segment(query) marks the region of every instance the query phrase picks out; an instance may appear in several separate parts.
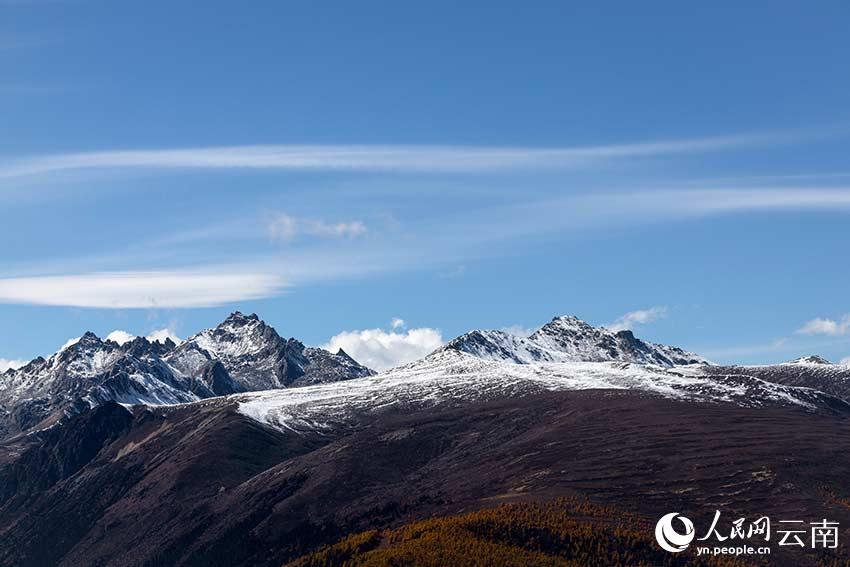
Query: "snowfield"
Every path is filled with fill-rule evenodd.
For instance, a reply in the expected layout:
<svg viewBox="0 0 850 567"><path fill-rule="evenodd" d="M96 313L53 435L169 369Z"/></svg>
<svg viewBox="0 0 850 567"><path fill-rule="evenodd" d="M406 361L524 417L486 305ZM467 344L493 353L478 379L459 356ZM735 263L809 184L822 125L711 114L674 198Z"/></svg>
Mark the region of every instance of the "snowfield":
<svg viewBox="0 0 850 567"><path fill-rule="evenodd" d="M735 404L748 407L761 407L771 405L792 405L813 412L830 397L813 389L779 385L750 376L712 373L712 367L695 365L669 368L659 366L612 362L519 363L479 358L474 355L445 348L421 360L371 377L285 390L275 390L230 396L238 403L240 413L275 428L299 432L329 430L342 425L353 425L359 417L393 408L404 410L442 405L453 406L474 402L549 391L600 389L627 389L682 400Z"/></svg>

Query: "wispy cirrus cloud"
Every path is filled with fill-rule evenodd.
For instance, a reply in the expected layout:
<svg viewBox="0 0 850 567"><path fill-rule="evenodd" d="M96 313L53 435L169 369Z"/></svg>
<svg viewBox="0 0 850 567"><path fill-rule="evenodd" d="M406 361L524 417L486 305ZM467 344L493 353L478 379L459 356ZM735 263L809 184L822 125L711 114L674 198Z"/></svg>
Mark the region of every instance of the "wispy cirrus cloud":
<svg viewBox="0 0 850 567"><path fill-rule="evenodd" d="M801 188L783 188L773 189L769 188L744 190L738 189L715 189L678 192L660 192L651 196L651 203L657 206L661 205L661 201L669 199L669 203L666 207L660 206L661 210L669 213L687 215L706 215L752 211L787 210L799 211L850 207L850 188L831 188L803 187Z"/></svg>
<svg viewBox="0 0 850 567"><path fill-rule="evenodd" d="M103 261L88 264L98 271L79 274L70 270L86 263L78 259L65 263L67 270L63 275L40 276L47 271L55 274L60 263L51 263L49 269L29 268L34 277L0 277L0 303L116 308L193 307L216 305L279 295L289 286L406 271L444 269L505 252L505 244L521 245L522 239L556 232L571 233L748 212L795 211L850 211L850 188L796 188L740 190L727 188L710 190L695 189L583 194L470 210L408 223L403 234L379 234L343 248L331 242L302 249L294 246L274 253L244 254L251 268L161 271L139 271L133 267L152 264L149 248L130 258L125 252L109 259L122 271L103 272ZM284 240L298 235L300 230L329 237L352 239L368 230L355 221L331 222L287 219L274 236ZM219 226L192 237L192 245L197 247L204 238L227 239ZM617 326L639 322L636 314L627 321L614 322ZM262 239L264 235L261 227L255 238ZM235 230L245 230L240 223Z"/></svg>
<svg viewBox="0 0 850 567"><path fill-rule="evenodd" d="M83 152L25 157L0 163L0 178L11 178L74 170L97 169L251 169L409 171L419 172L436 171L452 172L563 167L579 166L614 159L721 151L744 147L787 142L791 136L784 134L746 134L734 136L656 141L637 143L555 148L511 147L329 145L325 146L293 145L265 145Z"/></svg>
<svg viewBox="0 0 850 567"><path fill-rule="evenodd" d="M800 187L796 188L771 188L749 189L727 188L708 189L641 191L580 196L572 199L572 205L582 210L604 216L607 211L614 215L625 215L637 221L645 220L652 221L668 218L702 216L751 211L791 210L796 211L841 208L850 208L850 188L837 188Z"/></svg>
<svg viewBox="0 0 850 567"><path fill-rule="evenodd" d="M244 271L236 267L202 270L158 271L135 271L70 275L57 275L0 279L0 303L97 308L174 308L207 307L274 296L283 292L287 284L280 276L269 273Z"/></svg>
<svg viewBox="0 0 850 567"><path fill-rule="evenodd" d="M573 232L626 227L742 213L842 211L850 211L850 188L812 188L783 188L740 189L734 188L670 190L648 190L586 193L512 204L464 214L453 222L446 220L441 224L441 232L455 231L476 234L478 238L512 238L550 232L566 231Z"/></svg>
<svg viewBox="0 0 850 567"><path fill-rule="evenodd" d="M327 238L345 238L350 239L362 236L367 233L367 227L365 223L359 220L331 222L320 219L305 219L279 212L269 215L267 223L267 232L272 241L283 242L290 242L302 235Z"/></svg>
<svg viewBox="0 0 850 567"><path fill-rule="evenodd" d="M342 254L336 246L320 251L312 249L305 255L293 250L287 252L287 267L300 281L306 272L311 278L323 269L338 276L350 268L359 273L435 266L432 258L444 267L439 277L451 278L465 275L468 260L489 256L505 249L491 245L549 233L578 233L744 213L797 212L850 212L850 188L771 188L742 190L728 187L715 189L651 190L585 193L532 200L520 200L509 204L454 211L427 218L406 221L403 233L375 231L372 238L347 249ZM265 237L286 242L303 234L353 240L371 231L360 220L328 221L297 217L283 213L266 215ZM217 226L190 233L193 241L214 240L232 237L226 227ZM245 235L245 228L257 223L244 221L234 225L235 234ZM162 241L179 245L184 239L166 239ZM324 253L333 260L315 258Z"/></svg>

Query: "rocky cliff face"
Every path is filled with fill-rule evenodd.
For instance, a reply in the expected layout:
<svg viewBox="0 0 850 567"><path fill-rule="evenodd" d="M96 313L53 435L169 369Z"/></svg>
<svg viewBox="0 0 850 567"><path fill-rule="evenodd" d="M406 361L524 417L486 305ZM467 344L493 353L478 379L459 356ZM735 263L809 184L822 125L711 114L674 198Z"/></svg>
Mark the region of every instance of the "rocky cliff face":
<svg viewBox="0 0 850 567"><path fill-rule="evenodd" d="M47 426L63 418L111 401L126 405L145 404L156 405L185 403L220 395L357 378L371 375L372 371L356 362L344 353L333 354L321 349L307 348L296 339L284 339L255 315L246 315L236 312L215 328L203 331L177 346L173 341L152 342L140 337L122 345L87 332L76 342L46 359L38 358L22 368L0 374L0 438L34 428Z"/></svg>
<svg viewBox="0 0 850 567"><path fill-rule="evenodd" d="M573 316L558 316L526 338L499 331L472 331L451 341L445 348L465 352L488 360L506 360L521 364L540 362L601 362L610 361L657 365L666 367L694 364L709 364L708 360L700 356L675 347L653 343L636 338L630 330L612 331L602 327L597 328Z"/></svg>

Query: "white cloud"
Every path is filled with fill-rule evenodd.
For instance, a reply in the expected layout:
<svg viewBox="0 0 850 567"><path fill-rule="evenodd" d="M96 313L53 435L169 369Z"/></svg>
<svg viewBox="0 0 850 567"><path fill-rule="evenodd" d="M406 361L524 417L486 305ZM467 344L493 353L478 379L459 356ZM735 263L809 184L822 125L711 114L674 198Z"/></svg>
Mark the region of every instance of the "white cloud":
<svg viewBox="0 0 850 567"><path fill-rule="evenodd" d="M167 339L171 339L174 343L179 344L184 340L177 336L174 332L167 328L152 331L146 338L151 342L165 343Z"/></svg>
<svg viewBox="0 0 850 567"><path fill-rule="evenodd" d="M639 310L626 313L610 324L605 326L610 330L617 331L631 329L635 326L650 323L666 316L668 309L664 306L655 306L647 309Z"/></svg>
<svg viewBox="0 0 850 567"><path fill-rule="evenodd" d="M397 317L392 319L391 324L392 329L395 330L406 327L405 326L405 321L402 319Z"/></svg>
<svg viewBox="0 0 850 567"><path fill-rule="evenodd" d="M178 344L182 342L182 339L177 336L174 332L167 328L151 331L146 337L147 341L154 342L164 343L168 338ZM137 336L122 330L116 330L107 335L106 340L111 340L121 345L131 341L137 338Z"/></svg>
<svg viewBox="0 0 850 567"><path fill-rule="evenodd" d="M376 370L383 370L421 358L443 345L443 341L440 331L430 328L416 328L402 332L373 329L349 331L342 332L331 338L324 348L334 353L341 348L356 360L365 365Z"/></svg>
<svg viewBox="0 0 850 567"><path fill-rule="evenodd" d="M292 170L321 169L424 171L468 171L575 166L611 159L714 151L788 141L789 135L754 135L745 135L564 148L437 146L305 146L276 145L219 147L74 153L27 157L0 165L0 178L16 177L71 170L121 168L243 169L287 169Z"/></svg>
<svg viewBox="0 0 850 567"><path fill-rule="evenodd" d="M351 239L362 236L367 233L367 227L362 221L356 220L341 222L328 222L316 219L300 219L284 213L274 213L270 218L267 224L267 231L271 239L280 242L289 242L295 239L300 235L328 238L346 238Z"/></svg>
<svg viewBox="0 0 850 567"><path fill-rule="evenodd" d="M135 339L136 336L121 330L115 330L107 335L106 340L110 340L122 345Z"/></svg>
<svg viewBox="0 0 850 567"><path fill-rule="evenodd" d="M822 318L816 318L805 323L801 328L796 331L796 334L813 335L841 336L850 333L850 315L844 315L840 321Z"/></svg>
<svg viewBox="0 0 850 567"><path fill-rule="evenodd" d="M27 361L11 359L0 358L0 374L10 369L16 369L21 367L27 364Z"/></svg>
<svg viewBox="0 0 850 567"><path fill-rule="evenodd" d="M9 278L0 279L0 303L82 307L93 308L173 308L206 307L273 296L281 293L285 285L281 277L267 273L255 273L243 272L235 268L210 271L165 271L97 273L70 275Z"/></svg>

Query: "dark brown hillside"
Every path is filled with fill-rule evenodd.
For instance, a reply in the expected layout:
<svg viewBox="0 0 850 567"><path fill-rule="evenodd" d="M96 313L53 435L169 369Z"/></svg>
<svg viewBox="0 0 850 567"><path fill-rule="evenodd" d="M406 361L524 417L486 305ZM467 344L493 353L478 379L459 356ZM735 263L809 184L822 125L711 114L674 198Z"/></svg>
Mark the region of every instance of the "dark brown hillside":
<svg viewBox="0 0 850 567"><path fill-rule="evenodd" d="M825 518L841 521L843 541L850 539L850 479L850 421L838 415L819 415L792 408L749 409L725 404L695 404L622 391L601 390L553 393L470 405L461 408L364 419L355 430L310 436L275 431L237 413L231 402L218 399L188 406L136 410L131 423L102 438L102 448L77 471L42 481L51 487L0 503L0 565L278 565L363 530L393 528L430 517L463 513L515 502L544 501L566 496L581 496L640 518L650 526L664 513L678 511L700 525L718 508L726 515ZM53 438L44 438L0 446L0 475L7 474L31 451L56 452ZM789 555L789 564L814 564L816 557Z"/></svg>

